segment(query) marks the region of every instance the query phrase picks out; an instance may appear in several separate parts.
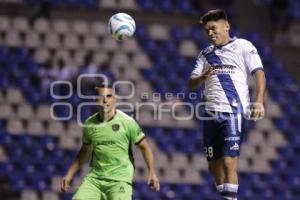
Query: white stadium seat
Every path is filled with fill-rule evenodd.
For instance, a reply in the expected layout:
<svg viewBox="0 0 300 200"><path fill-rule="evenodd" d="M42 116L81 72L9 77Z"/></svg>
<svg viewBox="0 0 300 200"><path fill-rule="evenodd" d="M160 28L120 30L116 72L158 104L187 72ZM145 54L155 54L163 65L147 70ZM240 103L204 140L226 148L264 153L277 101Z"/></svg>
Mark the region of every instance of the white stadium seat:
<svg viewBox="0 0 300 200"><path fill-rule="evenodd" d="M8 119L7 126L7 131L11 134L18 135L24 133L24 126L21 120L15 119L10 119L9 121Z"/></svg>
<svg viewBox="0 0 300 200"><path fill-rule="evenodd" d="M193 154L192 157L191 161L191 165L190 165L192 169L197 170L207 170L208 168L207 161L205 155L201 154Z"/></svg>
<svg viewBox="0 0 300 200"><path fill-rule="evenodd" d="M50 24L49 20L48 20L44 18L38 18L34 23L33 27L34 31L36 31L38 33L49 33L51 30Z"/></svg>
<svg viewBox="0 0 300 200"><path fill-rule="evenodd" d="M56 192L48 191L44 191L43 193L42 191L42 196L41 200L59 200L60 199L57 193Z"/></svg>
<svg viewBox="0 0 300 200"><path fill-rule="evenodd" d="M31 32L27 32L25 38L25 44L24 42L25 47L37 48L41 46L41 41L39 36L38 33L30 31Z"/></svg>
<svg viewBox="0 0 300 200"><path fill-rule="evenodd" d="M31 105L27 104L21 104L20 106L19 104L16 114L17 115L19 119L30 119L34 117L34 111Z"/></svg>
<svg viewBox="0 0 300 200"><path fill-rule="evenodd" d="M98 38L95 36L90 35L86 35L83 42L82 48L84 48L86 50L95 50L100 49L100 44Z"/></svg>
<svg viewBox="0 0 300 200"><path fill-rule="evenodd" d="M77 149L78 146L73 137L69 137L68 135L63 132L61 132L59 136L60 136L59 139L59 146L61 149L70 150Z"/></svg>
<svg viewBox="0 0 300 200"><path fill-rule="evenodd" d="M48 49L44 48L39 48L35 50L34 55L34 59L36 62L42 64L40 63L44 63L50 59L50 53Z"/></svg>
<svg viewBox="0 0 300 200"><path fill-rule="evenodd" d="M169 163L170 167L174 168L175 169L182 169L187 167L188 159L187 161L187 156L183 154L177 153L175 153L171 155L172 157L170 158L172 158Z"/></svg>
<svg viewBox="0 0 300 200"><path fill-rule="evenodd" d="M49 49L56 49L60 48L61 44L60 43L58 34L53 33L50 33L46 34L46 36L44 46L45 47Z"/></svg>
<svg viewBox="0 0 300 200"><path fill-rule="evenodd" d="M40 135L44 133L45 129L44 125L43 125L42 121L41 121L34 119L30 119L28 122L26 132L27 130L28 134L36 135Z"/></svg>
<svg viewBox="0 0 300 200"><path fill-rule="evenodd" d="M3 148L2 147L1 145L0 147L0 162L4 162L7 161L7 156Z"/></svg>
<svg viewBox="0 0 300 200"><path fill-rule="evenodd" d="M193 58L197 56L199 52L199 51L194 41L190 40L185 40L181 42L179 46L179 50L180 54L186 57L191 57Z"/></svg>
<svg viewBox="0 0 300 200"><path fill-rule="evenodd" d="M74 65L76 66L80 66L84 64L84 59L87 52L84 50L80 49L80 50L75 51L74 57L71 59L74 61Z"/></svg>
<svg viewBox="0 0 300 200"><path fill-rule="evenodd" d="M60 19L58 20L54 20L53 23L53 29L56 33L66 35L70 32L71 28L70 30L70 23L66 20Z"/></svg>
<svg viewBox="0 0 300 200"><path fill-rule="evenodd" d="M129 65L129 59L127 55L128 54L126 54L122 52L115 52L111 60L111 65L116 66L122 66L126 65L125 66Z"/></svg>
<svg viewBox="0 0 300 200"><path fill-rule="evenodd" d="M0 31L8 32L6 31L10 30L11 27L10 20L8 17L4 16L0 16Z"/></svg>
<svg viewBox="0 0 300 200"><path fill-rule="evenodd" d="M86 34L90 33L90 27L88 23L86 21L82 20L75 20L77 21L73 21L71 26L72 28L72 33L78 35L88 35Z"/></svg>
<svg viewBox="0 0 300 200"><path fill-rule="evenodd" d="M118 50L119 46L117 42L117 41L110 37L107 37L103 39L103 43L102 46L105 51L114 51Z"/></svg>
<svg viewBox="0 0 300 200"><path fill-rule="evenodd" d="M105 9L109 8L113 9L118 8L118 4L116 0L101 0L99 4L100 4L99 7L102 8L107 8Z"/></svg>
<svg viewBox="0 0 300 200"><path fill-rule="evenodd" d="M107 24L105 22L99 21L93 21L95 22L91 22L91 34L98 36L102 36L103 37L108 35L107 28Z"/></svg>
<svg viewBox="0 0 300 200"><path fill-rule="evenodd" d="M24 102L25 101L24 97L22 93L19 89L13 88L9 88L8 90L7 88L6 98L6 102L10 103L19 104Z"/></svg>
<svg viewBox="0 0 300 200"><path fill-rule="evenodd" d="M140 50L139 44L137 42L134 38L130 38L127 40L122 42L121 45L120 50L121 48L122 52L126 52L126 53L130 52L132 53L139 52Z"/></svg>
<svg viewBox="0 0 300 200"><path fill-rule="evenodd" d="M153 24L148 27L149 33L151 38L155 40L168 40L169 38L169 30L166 26L159 24Z"/></svg>
<svg viewBox="0 0 300 200"><path fill-rule="evenodd" d="M13 109L12 105L11 105L7 103L1 103L0 106L0 119L4 119L13 118L15 114L13 110Z"/></svg>
<svg viewBox="0 0 300 200"><path fill-rule="evenodd" d="M134 67L139 68L147 68L151 67L151 63L147 55L144 53L138 52L140 53L135 53L133 57L132 64Z"/></svg>
<svg viewBox="0 0 300 200"><path fill-rule="evenodd" d="M50 106L46 105L39 105L36 110L36 118L39 120L44 120L46 121L51 120L50 110Z"/></svg>
<svg viewBox="0 0 300 200"><path fill-rule="evenodd" d="M103 51L97 51L94 56L92 62L93 64L100 65L109 60L109 57L107 53Z"/></svg>
<svg viewBox="0 0 300 200"><path fill-rule="evenodd" d="M137 10L138 8L138 6L137 6L135 1L133 0L119 0L119 4L118 5L120 9L133 10Z"/></svg>
<svg viewBox="0 0 300 200"><path fill-rule="evenodd" d="M23 190L21 194L21 196L20 200L40 200L38 196L38 193L36 191L30 190Z"/></svg>
<svg viewBox="0 0 300 200"><path fill-rule="evenodd" d="M63 45L66 49L70 50L73 49L78 49L80 47L79 40L77 36L72 34L68 34L67 36L66 34L64 41L63 40Z"/></svg>
<svg viewBox="0 0 300 200"><path fill-rule="evenodd" d="M49 122L46 132L50 135L57 136L61 136L61 133L62 135L65 131L65 129L62 122L58 121L55 121L53 120Z"/></svg>
<svg viewBox="0 0 300 200"><path fill-rule="evenodd" d="M18 32L26 32L30 30L29 23L28 24L28 19L24 17L17 17L12 20L13 29L17 31Z"/></svg>
<svg viewBox="0 0 300 200"><path fill-rule="evenodd" d="M51 182L51 191L56 192L60 192L61 190L61 183L62 177L56 176L54 177L52 177Z"/></svg>
<svg viewBox="0 0 300 200"><path fill-rule="evenodd" d="M19 33L13 31L11 32L10 33L6 35L6 40L5 38L4 44L5 44L10 47L17 47L22 46L22 43Z"/></svg>

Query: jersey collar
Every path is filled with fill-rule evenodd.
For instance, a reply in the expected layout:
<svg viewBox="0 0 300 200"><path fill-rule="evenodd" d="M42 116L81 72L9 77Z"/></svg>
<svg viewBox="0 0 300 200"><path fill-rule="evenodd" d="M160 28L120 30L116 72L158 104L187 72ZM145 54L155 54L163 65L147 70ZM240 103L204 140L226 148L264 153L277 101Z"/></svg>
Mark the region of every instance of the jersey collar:
<svg viewBox="0 0 300 200"><path fill-rule="evenodd" d="M218 46L214 46L214 48L219 49L220 49L225 46L235 41L237 38L236 36L232 37L231 37L227 43L223 45Z"/></svg>
<svg viewBox="0 0 300 200"><path fill-rule="evenodd" d="M97 118L100 123L104 123L103 119L101 117L99 113L98 111ZM114 114L109 120L105 121L105 122L109 122L113 120L117 113L117 111L116 109Z"/></svg>

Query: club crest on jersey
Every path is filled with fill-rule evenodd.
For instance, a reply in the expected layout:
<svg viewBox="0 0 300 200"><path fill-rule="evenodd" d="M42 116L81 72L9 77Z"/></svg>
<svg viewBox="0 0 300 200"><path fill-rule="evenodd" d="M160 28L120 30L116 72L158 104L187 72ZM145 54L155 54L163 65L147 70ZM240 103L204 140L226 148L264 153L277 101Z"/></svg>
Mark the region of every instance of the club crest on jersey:
<svg viewBox="0 0 300 200"><path fill-rule="evenodd" d="M125 193L125 190L123 186L122 185L119 189L119 193Z"/></svg>
<svg viewBox="0 0 300 200"><path fill-rule="evenodd" d="M235 44L233 44L229 47L233 50L235 50L237 47L237 45Z"/></svg>
<svg viewBox="0 0 300 200"><path fill-rule="evenodd" d="M112 130L115 132L117 132L119 130L120 126L119 124L113 124L112 126Z"/></svg>

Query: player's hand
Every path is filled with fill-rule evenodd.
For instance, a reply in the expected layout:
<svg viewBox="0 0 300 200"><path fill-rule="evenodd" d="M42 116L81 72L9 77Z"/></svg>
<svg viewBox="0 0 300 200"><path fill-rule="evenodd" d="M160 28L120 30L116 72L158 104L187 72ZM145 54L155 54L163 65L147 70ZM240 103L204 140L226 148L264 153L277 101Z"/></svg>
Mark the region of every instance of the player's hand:
<svg viewBox="0 0 300 200"><path fill-rule="evenodd" d="M211 65L208 70L203 73L202 76L203 76L205 80L209 77L215 74L215 71L213 67Z"/></svg>
<svg viewBox="0 0 300 200"><path fill-rule="evenodd" d="M157 193L160 189L160 184L158 179L155 173L150 172L148 178L147 183L151 189L156 191Z"/></svg>
<svg viewBox="0 0 300 200"><path fill-rule="evenodd" d="M72 181L72 177L71 177L67 175L63 177L61 184L61 190L62 192L66 192L69 191L71 182Z"/></svg>
<svg viewBox="0 0 300 200"><path fill-rule="evenodd" d="M262 103L256 102L254 103L253 104L251 110L251 119L253 119L255 121L262 119L264 116L264 105Z"/></svg>

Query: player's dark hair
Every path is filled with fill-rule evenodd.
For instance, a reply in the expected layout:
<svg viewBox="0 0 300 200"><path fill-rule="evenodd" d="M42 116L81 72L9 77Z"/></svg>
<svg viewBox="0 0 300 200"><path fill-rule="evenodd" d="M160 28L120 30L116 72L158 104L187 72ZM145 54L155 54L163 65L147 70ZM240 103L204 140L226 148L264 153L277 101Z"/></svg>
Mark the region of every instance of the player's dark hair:
<svg viewBox="0 0 300 200"><path fill-rule="evenodd" d="M201 17L200 22L201 24L205 25L207 22L212 21L217 21L222 19L228 21L227 15L226 14L224 10L220 9L214 9L216 10L211 10L206 13Z"/></svg>
<svg viewBox="0 0 300 200"><path fill-rule="evenodd" d="M100 88L108 88L112 89L113 87L113 85L109 83L101 83L101 84L95 87L95 91L96 90Z"/></svg>

